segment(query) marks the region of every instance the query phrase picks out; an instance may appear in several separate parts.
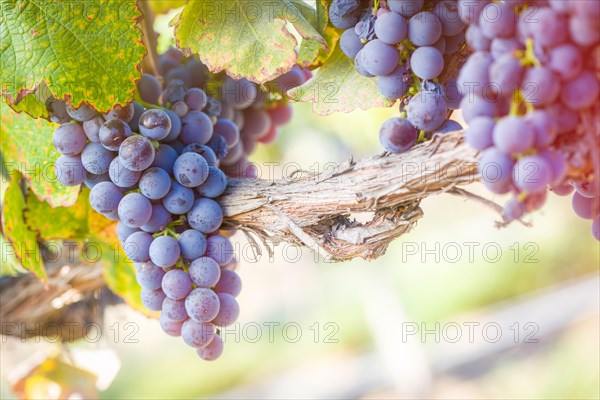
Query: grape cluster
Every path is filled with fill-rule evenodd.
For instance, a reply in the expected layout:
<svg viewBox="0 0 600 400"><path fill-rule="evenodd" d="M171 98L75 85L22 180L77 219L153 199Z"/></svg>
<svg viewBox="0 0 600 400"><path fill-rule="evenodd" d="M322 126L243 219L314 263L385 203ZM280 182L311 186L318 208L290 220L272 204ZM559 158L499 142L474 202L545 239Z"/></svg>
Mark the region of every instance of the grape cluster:
<svg viewBox="0 0 600 400"><path fill-rule="evenodd" d="M569 195L574 191L572 205L576 215L593 221L592 233L598 239L600 204L600 134L598 101L600 90L600 7L595 0L563 1L505 1L501 2L460 0L459 4L462 20L469 25L465 38L474 51L461 70L457 84L463 96L461 107L465 121L469 124L465 139L474 149L482 151L479 168L483 182L494 194L514 194L504 207L504 216L508 221L522 218L524 214L539 209L545 202L548 188L559 195Z"/></svg>
<svg viewBox="0 0 600 400"><path fill-rule="evenodd" d="M456 109L458 104L452 91L435 82L444 69L444 56L456 53L465 43L465 23L460 19L457 1L447 0L437 2L420 0L392 0L371 2L356 0L335 0L330 9L330 19L333 25L344 30L340 39L340 47L346 56L354 60L357 71L365 77L376 77L380 94L392 100L402 99L400 106L401 116L388 119L380 129L380 142L388 152L398 153L406 151L420 141L427 139L433 133L444 133L461 129L460 124L447 119L449 109ZM451 89L455 87L449 81Z"/></svg>
<svg viewBox="0 0 600 400"><path fill-rule="evenodd" d="M223 211L216 199L226 190L228 176L253 177L254 171L244 167L256 141L270 142L276 138L278 126L288 121L291 115L289 105L268 101L268 93L263 92L251 82L210 75L204 65L196 59L184 59L179 51L171 50L161 56L161 68L165 78L165 87L152 75L146 73L138 83L139 101L123 106L116 106L106 114L100 114L84 103L77 109L58 101L52 104L52 120L62 123L53 134L54 146L61 155L55 165L56 176L63 185L74 186L83 183L90 188L89 202L94 210L117 222L117 235L128 258L134 262L143 304L150 310L160 311L160 325L167 334L182 337L204 360L215 360L224 350L219 328L233 324L240 314L236 297L241 292L241 281L237 273L233 245L225 234L219 230L223 221ZM219 89L220 99L209 97L201 87L207 87L213 82Z"/></svg>

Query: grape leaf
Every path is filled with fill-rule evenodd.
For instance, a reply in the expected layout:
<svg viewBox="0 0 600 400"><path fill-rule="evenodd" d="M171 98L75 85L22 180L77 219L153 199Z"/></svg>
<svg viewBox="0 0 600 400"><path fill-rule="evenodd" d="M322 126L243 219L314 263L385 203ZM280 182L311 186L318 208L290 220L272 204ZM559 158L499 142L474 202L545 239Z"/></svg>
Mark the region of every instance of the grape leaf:
<svg viewBox="0 0 600 400"><path fill-rule="evenodd" d="M0 234L0 247L2 250L2 261L0 264L0 277L9 276L14 276L18 274L27 272L22 267L14 252L8 250L13 246L6 239L4 235Z"/></svg>
<svg viewBox="0 0 600 400"><path fill-rule="evenodd" d="M377 107L390 106L394 103L380 94L375 79L362 76L355 70L354 61L345 56L338 46L327 61L319 70L315 77L300 87L293 89L286 94L295 101L313 103L313 110L316 114L324 116L337 112L350 112L357 109L366 109Z"/></svg>
<svg viewBox="0 0 600 400"><path fill-rule="evenodd" d="M303 40L300 45L298 53L298 62L302 67L313 69L318 67L331 55L340 36L339 32L330 24L328 24L328 9L327 0L314 0L314 7L311 7L307 4L301 1L295 0L295 5L302 14L321 35L325 40L327 44L326 48L319 46L313 41L309 41Z"/></svg>
<svg viewBox="0 0 600 400"><path fill-rule="evenodd" d="M186 4L186 0L149 0L149 4L151 8L153 13L158 14L165 13L169 11L170 9L182 7Z"/></svg>
<svg viewBox="0 0 600 400"><path fill-rule="evenodd" d="M28 0L0 0L2 9L0 36L1 60L2 68L0 74L3 95L7 96L12 104L17 104L24 95L36 90L43 80L56 98L63 98L76 106L85 100L100 111L107 111L115 104L123 104L132 100L135 89L135 82L141 75L138 65L145 54L141 32L135 25L140 16L135 0L88 0L84 2Z"/></svg>
<svg viewBox="0 0 600 400"><path fill-rule="evenodd" d="M109 242L116 242L117 238L114 228L116 223L97 213L92 209L89 203L89 189L84 188L75 203L68 207L51 207L48 203L40 201L37 197L30 192L26 197L27 207L25 214L25 219L31 230L37 231L40 240L63 239L80 239L97 238Z"/></svg>
<svg viewBox="0 0 600 400"><path fill-rule="evenodd" d="M118 243L110 244L104 243L102 247L103 272L104 280L106 284L112 292L124 299L127 304L136 310L151 316L155 316L158 314L148 311L141 301L141 289L136 279L136 273L133 263L129 261Z"/></svg>
<svg viewBox="0 0 600 400"><path fill-rule="evenodd" d="M23 113L18 114L11 110L4 102L0 101L0 149L2 153L8 175L12 175L17 171L21 172L27 180L31 188L40 200L46 201L52 206L67 206L72 204L76 201L79 187L64 187L55 179L53 164L59 156L52 143L52 135L55 125L45 120L35 120Z"/></svg>
<svg viewBox="0 0 600 400"><path fill-rule="evenodd" d="M297 63L298 57L294 49L299 44L285 24L291 24L304 41L315 42L314 49L327 48L326 41L306 19L291 0L278 0L266 2L262 0L236 0L228 1L196 0L188 3L183 10L171 23L174 27L177 46L186 53L198 53L202 61L215 73L224 70L235 79L244 77L261 84L271 80L290 70L293 65Z"/></svg>
<svg viewBox="0 0 600 400"><path fill-rule="evenodd" d="M15 173L8 184L4 197L4 201L2 205L2 230L6 238L10 243L12 248L3 250L3 252L13 252L16 257L25 269L32 272L37 278L45 282L47 281L47 276L43 264L35 233L29 229L24 220L24 211L26 207L25 199L21 187L21 174Z"/></svg>

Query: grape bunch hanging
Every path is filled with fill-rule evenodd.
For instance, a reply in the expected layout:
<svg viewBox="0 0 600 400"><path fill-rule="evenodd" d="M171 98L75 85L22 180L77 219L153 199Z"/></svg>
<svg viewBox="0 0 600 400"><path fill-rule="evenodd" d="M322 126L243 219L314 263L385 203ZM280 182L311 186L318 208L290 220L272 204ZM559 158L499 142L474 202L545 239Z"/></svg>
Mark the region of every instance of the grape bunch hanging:
<svg viewBox="0 0 600 400"><path fill-rule="evenodd" d="M572 208L579 217L592 221L592 233L600 241L600 107L598 102L600 90L600 4L592 0L566 1L507 1L501 2L461 0L459 4L462 21L469 24L466 41L474 51L461 70L457 84L463 97L460 107L468 127L465 136L471 147L482 152L479 168L483 183L495 194L513 194L503 209L506 220L520 219L527 213L540 209L545 203L548 189L561 196L572 195Z"/></svg>
<svg viewBox="0 0 600 400"><path fill-rule="evenodd" d="M236 298L241 290L241 279L235 271L237 263L232 242L220 231L224 213L217 199L226 189L228 177L256 178L256 172L247 159L258 142L269 143L276 139L279 126L289 121L292 112L280 93L305 82L310 74L297 67L280 77L273 87L281 88L275 93L263 91L251 82L211 74L198 59L185 59L179 51L172 49L160 57L160 68L164 78L164 87L154 75L144 74L138 83L139 101L123 106L116 106L106 114L100 114L85 103L76 109L59 101L52 102L52 119L62 124L53 133L54 146L61 155L55 165L56 176L63 185L74 186L83 183L90 188L89 199L92 209L117 222L117 234L126 255L134 263L143 303L149 310L160 311L160 325L167 334L182 337L184 342L195 349L202 359L214 360L222 354L224 344L219 330L236 322L240 310ZM202 88L216 90L214 97L209 97Z"/></svg>
<svg viewBox="0 0 600 400"><path fill-rule="evenodd" d="M380 130L380 142L388 152L397 153L407 151L420 141L426 140L434 133L443 133L461 129L460 124L447 118L449 109L456 109L460 100L451 81L442 86L436 81L444 69L444 56L456 53L464 45L466 24L460 19L457 1L449 0L436 2L419 0L389 0L385 1L335 0L329 10L331 23L339 29L344 29L340 39L340 47L346 56L354 60L357 71L365 77L376 77L379 90L384 97L393 100L401 99L399 116L385 121Z"/></svg>

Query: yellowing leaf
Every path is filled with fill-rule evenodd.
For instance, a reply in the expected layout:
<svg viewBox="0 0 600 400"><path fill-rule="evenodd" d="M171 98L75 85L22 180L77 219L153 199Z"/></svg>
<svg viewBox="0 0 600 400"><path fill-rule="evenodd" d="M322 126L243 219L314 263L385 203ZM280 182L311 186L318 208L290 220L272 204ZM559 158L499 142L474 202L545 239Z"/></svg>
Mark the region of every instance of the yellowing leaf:
<svg viewBox="0 0 600 400"><path fill-rule="evenodd" d="M273 79L290 70L299 60L294 48L299 44L287 26L289 22L305 41L314 42L315 57L319 48L327 48L325 40L319 33L306 19L296 6L296 2L289 0L266 1L262 0L233 0L229 1L197 0L189 2L173 22L178 47L188 53L198 53L201 60L214 72L225 71L234 78L246 78L257 83L264 83Z"/></svg>

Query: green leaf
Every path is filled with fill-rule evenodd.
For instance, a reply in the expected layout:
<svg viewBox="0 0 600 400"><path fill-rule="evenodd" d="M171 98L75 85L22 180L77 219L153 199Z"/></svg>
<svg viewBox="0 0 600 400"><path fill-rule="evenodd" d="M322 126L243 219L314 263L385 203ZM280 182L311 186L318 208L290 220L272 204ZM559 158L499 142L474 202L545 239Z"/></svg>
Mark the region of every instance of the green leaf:
<svg viewBox="0 0 600 400"><path fill-rule="evenodd" d="M149 4L151 8L153 13L158 14L165 13L174 8L178 8L184 6L187 0L149 0Z"/></svg>
<svg viewBox="0 0 600 400"><path fill-rule="evenodd" d="M131 307L147 315L152 315L157 315L147 310L141 301L141 289L136 279L136 273L133 263L129 261L118 243L107 244L103 242L102 246L103 262L104 267L103 272L105 282L111 291L121 297Z"/></svg>
<svg viewBox="0 0 600 400"><path fill-rule="evenodd" d="M294 3L302 14L326 41L328 47L319 46L313 41L309 41L303 40L300 45L298 55L298 62L302 67L313 69L318 67L331 55L340 36L339 32L331 25L329 24L327 0L314 0L314 8L300 0L295 0Z"/></svg>
<svg viewBox="0 0 600 400"><path fill-rule="evenodd" d="M25 215L25 220L30 229L37 232L40 239L45 240L58 239L62 240L69 239L77 239L84 240L90 238L99 238L108 242L117 240L114 228L116 223L97 213L92 209L89 203L89 189L84 188L75 203L68 207L51 207L48 203L41 201L35 196L29 192L26 198L27 208Z"/></svg>
<svg viewBox="0 0 600 400"><path fill-rule="evenodd" d="M13 253L25 269L32 272L39 279L45 282L47 279L35 233L29 229L24 220L24 212L26 205L21 186L21 175L17 173L12 176L5 194L2 206L2 230L6 238L10 243L10 248L3 250L3 253Z"/></svg>
<svg viewBox="0 0 600 400"><path fill-rule="evenodd" d="M0 150L2 152L8 176L20 171L27 180L31 188L41 201L46 201L52 206L67 206L72 204L76 201L79 187L65 187L55 178L53 165L59 154L54 148L52 141L52 133L56 125L41 119L35 120L23 113L18 114L11 110L4 102L0 101Z"/></svg>
<svg viewBox="0 0 600 400"><path fill-rule="evenodd" d="M145 53L141 32L135 25L140 16L135 0L88 0L84 2L35 0L0 0L2 9L0 20L1 73L2 93L9 97L10 103L17 104L27 94L37 89L43 80L56 98L68 100L77 107L82 101L86 101L100 111L107 111L115 104L124 104L132 100L136 82L141 76L138 66ZM32 115L36 110L28 110Z"/></svg>
<svg viewBox="0 0 600 400"><path fill-rule="evenodd" d="M331 25L328 25L324 31L323 35L328 45L328 49L319 49L316 56L313 59L313 48L310 43L303 42L299 51L299 56L300 64L304 67L312 70L321 67L333 54L340 38L340 34L338 30Z"/></svg>
<svg viewBox="0 0 600 400"><path fill-rule="evenodd" d="M357 72L353 61L344 55L338 46L324 65L320 68L316 76L305 84L288 92L288 96L297 102L313 102L313 110L316 114L324 116L337 112L350 112L357 109L367 109L375 107L387 107L395 103L380 94L375 79L364 77Z"/></svg>
<svg viewBox="0 0 600 400"><path fill-rule="evenodd" d="M268 2L261 0L234 0L228 1L196 0L188 3L183 10L172 22L178 47L187 53L198 53L201 59L212 72L226 71L231 77L238 79L244 77L261 84L271 80L290 70L299 60L294 48L299 44L286 24L290 24L305 41L319 43L314 45L317 49L327 47L325 40L306 19L291 0L277 0Z"/></svg>
<svg viewBox="0 0 600 400"><path fill-rule="evenodd" d="M15 276L21 273L28 272L24 270L16 256L15 252L11 251L13 248L11 243L7 241L4 235L0 234L0 247L2 250L2 261L0 264L0 277L9 276Z"/></svg>

